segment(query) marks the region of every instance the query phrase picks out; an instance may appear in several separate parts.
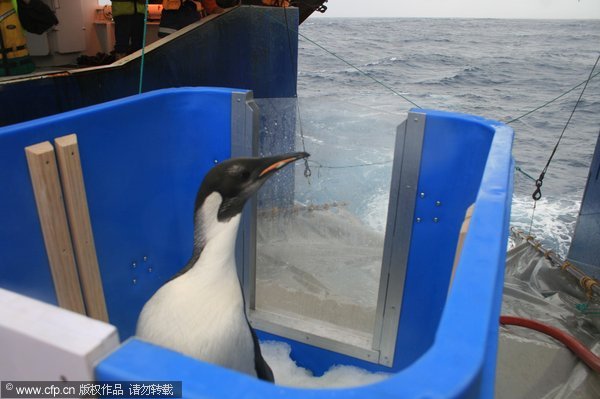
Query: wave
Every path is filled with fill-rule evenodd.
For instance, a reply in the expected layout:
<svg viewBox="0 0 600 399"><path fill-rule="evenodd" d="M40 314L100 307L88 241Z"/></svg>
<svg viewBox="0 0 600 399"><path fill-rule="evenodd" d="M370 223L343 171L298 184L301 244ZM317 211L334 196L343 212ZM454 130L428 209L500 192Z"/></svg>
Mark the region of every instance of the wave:
<svg viewBox="0 0 600 399"><path fill-rule="evenodd" d="M512 225L534 236L548 248L553 250L562 258L566 258L574 229L581 203L580 200L573 198L543 198L538 201L534 213L533 208L533 201L530 196L514 196L512 201L511 224Z"/></svg>

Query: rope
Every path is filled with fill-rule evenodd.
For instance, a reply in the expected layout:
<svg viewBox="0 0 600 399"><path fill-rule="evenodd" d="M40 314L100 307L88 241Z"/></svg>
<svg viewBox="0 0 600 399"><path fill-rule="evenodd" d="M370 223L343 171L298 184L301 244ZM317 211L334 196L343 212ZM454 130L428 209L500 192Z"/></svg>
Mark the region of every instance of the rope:
<svg viewBox="0 0 600 399"><path fill-rule="evenodd" d="M423 108L417 104L413 101L408 98L395 90L391 87L382 82L378 79L369 74L341 57L312 40L306 36L298 32L298 35L313 44L317 46L346 64L356 70L363 75L368 78L372 80L385 88L397 96L401 97L403 99L418 108Z"/></svg>
<svg viewBox="0 0 600 399"><path fill-rule="evenodd" d="M395 95L400 97L411 104L418 108L423 108L405 96L393 89L393 88L374 77L340 56L329 50L323 46L304 35L297 30L286 26L288 30L294 33L338 59L344 63L357 71L364 76L372 80L378 84L385 88L391 92ZM262 13L277 23L282 24L266 12ZM287 17L286 22L287 24Z"/></svg>
<svg viewBox="0 0 600 399"><path fill-rule="evenodd" d="M568 261L564 261L560 266L561 270L565 270L572 266L572 264Z"/></svg>
<svg viewBox="0 0 600 399"><path fill-rule="evenodd" d="M538 202L534 200L530 222L528 230L528 235L531 235L532 225L533 225L534 217L537 203Z"/></svg>
<svg viewBox="0 0 600 399"><path fill-rule="evenodd" d="M590 307L588 303L580 303L575 305L576 309L585 315L588 316L592 315L592 316L596 315L600 315L600 311L596 310L591 310L589 309Z"/></svg>
<svg viewBox="0 0 600 399"><path fill-rule="evenodd" d="M595 295L600 296L600 282L597 280L587 275L573 264L567 260L563 261L554 251L545 249L542 244L531 235L526 235L523 231L518 229L513 226L510 230L512 236L523 239L538 251L543 254L545 258L549 260L551 264L572 275L578 282L583 289L587 297L591 299L595 293Z"/></svg>
<svg viewBox="0 0 600 399"><path fill-rule="evenodd" d="M506 124L510 124L520 120L524 117L529 115L549 105L583 85L588 83L590 79L585 80L563 93L551 100L525 113L520 116L506 122ZM592 79L600 75L600 72L597 73L590 77Z"/></svg>
<svg viewBox="0 0 600 399"><path fill-rule="evenodd" d="M579 281L580 285L585 291L588 298L592 298L593 288L595 286L600 286L600 285L597 280L594 279L588 276L585 276Z"/></svg>
<svg viewBox="0 0 600 399"><path fill-rule="evenodd" d="M532 176L526 172L520 167L519 166L515 166L515 170L519 172L528 178L533 181L536 181L536 178Z"/></svg>
<svg viewBox="0 0 600 399"><path fill-rule="evenodd" d="M140 66L140 74L139 83L138 94L141 94L142 92L143 75L145 62L145 51L147 31L148 4L150 0L146 0L145 4L144 19L143 39L142 46L142 50Z"/></svg>
<svg viewBox="0 0 600 399"><path fill-rule="evenodd" d="M297 64L294 60L293 55L292 45L290 35L290 30L288 22L287 13L287 7L283 7L285 23L287 32L288 44L291 65L292 71ZM300 131L301 140L303 152L307 152L306 150L305 141L302 123L302 119L300 109L300 102L296 95L296 105ZM307 179L310 185L310 179L309 179L312 174L308 161L307 156L304 159L304 167L305 165L304 175ZM293 72L297 74L297 70Z"/></svg>
<svg viewBox="0 0 600 399"><path fill-rule="evenodd" d="M348 61L298 31L287 26L287 17L286 19L286 28L316 46L320 48L329 54L335 57L360 73L388 90L418 108L423 108L388 85L382 82ZM589 76L587 80L583 81L565 92L541 105L517 117L505 122L507 124L513 123L549 105L583 85L587 85L590 80L597 77L600 73L600 72ZM280 22L276 20L267 13L264 14L279 24Z"/></svg>
<svg viewBox="0 0 600 399"><path fill-rule="evenodd" d="M583 83L584 86L562 131L550 155L546 164L535 183L536 188L532 194L533 202L531 217L529 227L529 233L530 235L533 223L537 204L537 201L541 199L542 195L541 189L545 175L556 152L567 128L580 102L589 82L594 77L593 73L600 59L600 55L599 54L591 70L587 80Z"/></svg>
<svg viewBox="0 0 600 399"><path fill-rule="evenodd" d="M288 44L290 48L290 58L292 53L291 46L291 40L289 36L289 32L293 32L307 41L333 56L360 73L388 90L418 108L423 108L391 87L335 53L295 29L291 28L288 23L286 9L284 6L285 22L285 26L288 32ZM556 97L533 109L504 123L509 124L513 123L549 105L583 85L584 87L567 123L551 156L545 169L546 170L575 111L590 80L597 77L600 73L593 74L598 60L598 58L587 80L580 83ZM320 168L337 169L372 166L390 163L393 161L389 161L378 163L368 163L343 166L330 166L321 164L312 160L310 162L317 164ZM539 181L518 166L514 169L535 182ZM301 119L299 115L299 122L303 151L306 151L305 146L305 142ZM310 177L312 173L309 167L309 160L305 158L305 177ZM264 15L276 22L282 25L281 22L265 12ZM300 116L299 102L297 100L298 113ZM530 231L533 220L534 208L532 214L532 220L530 224ZM544 176L540 175L542 181ZM541 188L541 183L538 188Z"/></svg>
<svg viewBox="0 0 600 399"><path fill-rule="evenodd" d="M311 160L308 162L315 164L320 168L327 169L343 169L350 168L367 167L372 166L383 165L388 164L393 162L393 160L389 160L380 162L365 163L345 165L336 166L334 165L325 165L318 162L318 161Z"/></svg>
<svg viewBox="0 0 600 399"><path fill-rule="evenodd" d="M402 98L413 105L418 108L423 108L416 103L379 80L343 58L298 31L286 26L286 28L316 46L320 48L329 54L335 57L368 78L382 86L394 94ZM541 105L517 117L505 122L507 124L513 123L549 105L583 85L587 85L590 80L597 77L600 73L600 72L592 75L586 80L578 84L565 92ZM265 15L278 23L280 23L269 15L266 12ZM287 24L287 17L286 22Z"/></svg>
<svg viewBox="0 0 600 399"><path fill-rule="evenodd" d="M599 54L581 92L577 101L570 115L548 160L538 179L536 181L536 189L532 195L532 198L536 201L540 199L542 195L541 193L541 189L545 175L554 156L565 132L580 102L590 80L597 65L600 60L600 54Z"/></svg>

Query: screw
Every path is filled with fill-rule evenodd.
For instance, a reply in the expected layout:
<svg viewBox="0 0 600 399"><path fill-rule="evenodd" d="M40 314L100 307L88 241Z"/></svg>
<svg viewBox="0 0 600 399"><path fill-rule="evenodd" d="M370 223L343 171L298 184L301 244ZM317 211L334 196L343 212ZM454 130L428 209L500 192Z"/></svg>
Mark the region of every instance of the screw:
<svg viewBox="0 0 600 399"><path fill-rule="evenodd" d="M149 267L148 270L148 272L152 272L152 267Z"/></svg>
<svg viewBox="0 0 600 399"><path fill-rule="evenodd" d="M132 262L132 268L136 268L137 267L137 263L135 262L136 261Z"/></svg>
<svg viewBox="0 0 600 399"><path fill-rule="evenodd" d="M420 223L421 222L421 218L419 217L417 217L416 220L417 223Z"/></svg>
<svg viewBox="0 0 600 399"><path fill-rule="evenodd" d="M425 193L423 192L421 192L420 195L421 198L425 198Z"/></svg>
<svg viewBox="0 0 600 399"><path fill-rule="evenodd" d="M436 224L437 223L439 222L439 218L438 217L434 217L433 220Z"/></svg>
<svg viewBox="0 0 600 399"><path fill-rule="evenodd" d="M148 259L148 257L146 256L145 257L144 255L143 260L145 263Z"/></svg>
<svg viewBox="0 0 600 399"><path fill-rule="evenodd" d="M218 161L216 158L213 162L215 163L213 164L217 164L218 162Z"/></svg>
<svg viewBox="0 0 600 399"><path fill-rule="evenodd" d="M132 279L132 283L135 285L137 283L137 279L133 278L135 279Z"/></svg>
<svg viewBox="0 0 600 399"><path fill-rule="evenodd" d="M436 207L437 206L441 206L442 202L441 204L441 200L440 202L439 200L435 202Z"/></svg>

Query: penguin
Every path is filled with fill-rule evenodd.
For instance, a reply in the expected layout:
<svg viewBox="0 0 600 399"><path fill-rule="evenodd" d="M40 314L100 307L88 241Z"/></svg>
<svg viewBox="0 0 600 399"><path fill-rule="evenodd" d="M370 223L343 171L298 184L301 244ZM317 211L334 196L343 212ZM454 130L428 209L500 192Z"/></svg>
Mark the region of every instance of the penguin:
<svg viewBox="0 0 600 399"><path fill-rule="evenodd" d="M204 178L197 193L194 212L194 239L192 256L184 268L157 290L144 306L138 319L136 334L141 339L179 352L189 356L248 374L274 383L273 372L262 356L256 334L250 325L246 314L242 286L238 278L235 257L235 244L242 211L245 203L278 170L295 161L308 157L309 153L297 152L282 155L262 158L235 158L222 162L211 169Z"/></svg>

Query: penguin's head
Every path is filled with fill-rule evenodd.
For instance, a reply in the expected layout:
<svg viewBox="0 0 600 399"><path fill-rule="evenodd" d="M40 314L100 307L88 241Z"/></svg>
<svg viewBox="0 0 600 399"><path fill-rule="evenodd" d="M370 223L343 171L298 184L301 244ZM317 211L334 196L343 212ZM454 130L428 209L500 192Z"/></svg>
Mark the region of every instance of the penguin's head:
<svg viewBox="0 0 600 399"><path fill-rule="evenodd" d="M262 158L233 158L216 165L206 175L200 187L196 200L196 211L200 208L208 196L215 192L221 195L222 200L217 213L218 221L225 222L242 212L245 203L276 171L291 163L300 159L306 158L310 155L304 151Z"/></svg>

